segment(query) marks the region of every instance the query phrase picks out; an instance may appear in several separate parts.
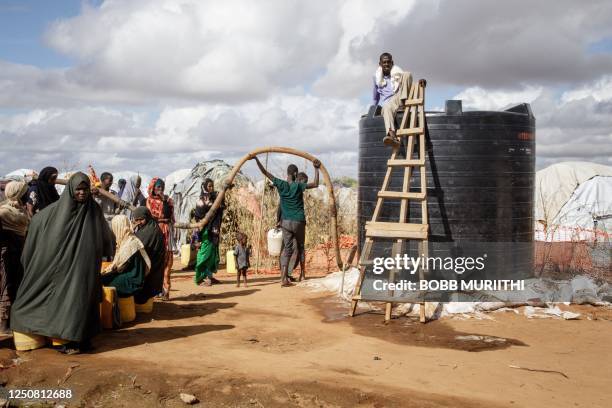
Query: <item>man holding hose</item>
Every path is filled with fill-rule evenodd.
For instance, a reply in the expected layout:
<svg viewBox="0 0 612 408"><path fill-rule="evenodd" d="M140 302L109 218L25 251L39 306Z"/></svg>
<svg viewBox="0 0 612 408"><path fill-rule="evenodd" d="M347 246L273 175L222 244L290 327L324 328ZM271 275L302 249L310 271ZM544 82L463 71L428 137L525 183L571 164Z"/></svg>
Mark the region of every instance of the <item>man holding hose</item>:
<svg viewBox="0 0 612 408"><path fill-rule="evenodd" d="M271 180L279 193L282 216L281 222L281 226L284 249L281 255L281 287L293 286L289 279L289 274L288 270L291 257L296 249L298 258L304 250L305 232L305 224L306 222L304 210L303 192L307 189L317 188L319 184L319 168L321 164L319 160L315 160L313 163L315 170L314 181L310 183L301 183L297 181L298 169L296 165L290 164L287 169L287 175L286 180L279 179L269 173L256 156L253 156L260 170L267 178ZM294 239L297 244L297 248L294 248Z"/></svg>

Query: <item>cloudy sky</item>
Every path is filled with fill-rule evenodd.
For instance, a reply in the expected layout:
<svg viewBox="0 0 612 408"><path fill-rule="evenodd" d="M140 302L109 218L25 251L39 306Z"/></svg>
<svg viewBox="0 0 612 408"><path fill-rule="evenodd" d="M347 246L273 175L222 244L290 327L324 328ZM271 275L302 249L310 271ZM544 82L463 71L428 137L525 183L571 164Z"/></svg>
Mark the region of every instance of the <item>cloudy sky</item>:
<svg viewBox="0 0 612 408"><path fill-rule="evenodd" d="M320 156L334 175L356 175L358 120L369 104L372 76L380 51L391 51L397 64L428 80L427 109L442 108L446 99L461 98L468 109L500 109L519 102L531 102L537 121L537 168L565 160L587 160L612 165L612 1L576 1L552 0L499 2L490 0L386 1L351 0L341 1L151 0L65 1L0 0L0 175L22 167L38 169L50 164L65 170L93 163L97 170L131 170L161 176L208 158L221 158L231 162L253 148L268 145L292 146ZM275 158L272 166L280 167L283 160Z"/></svg>

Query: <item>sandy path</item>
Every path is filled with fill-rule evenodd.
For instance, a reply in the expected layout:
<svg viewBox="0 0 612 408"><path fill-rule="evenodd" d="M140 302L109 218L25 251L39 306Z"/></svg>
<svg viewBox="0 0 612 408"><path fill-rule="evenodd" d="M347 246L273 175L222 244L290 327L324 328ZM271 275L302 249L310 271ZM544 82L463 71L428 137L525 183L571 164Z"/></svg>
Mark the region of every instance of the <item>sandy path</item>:
<svg viewBox="0 0 612 408"><path fill-rule="evenodd" d="M281 288L273 277L254 278L248 289L235 287L230 277L220 277L228 283L211 287L197 287L192 282L190 273L177 273L173 279L172 302L156 303L154 314L141 316L134 325L115 332L108 332L96 339L97 353L67 358L49 350L38 350L24 355L28 362L2 372L8 388L23 384L48 384L63 376L69 360L81 365L65 385L73 385L86 405L131 406L134 402L146 406L180 406L177 391L185 390L197 395L206 406L293 406L474 406L607 407L612 396L612 312L583 306L582 312L597 315L597 320L532 320L509 313L491 315L495 320L444 320L422 325L407 319L396 319L388 326L381 324L382 316L367 314L352 319L340 318L343 310L328 299L301 287ZM488 341L460 341L456 337L476 334L506 339ZM511 369L509 365L562 372L566 375ZM124 387L135 376L133 387Z"/></svg>

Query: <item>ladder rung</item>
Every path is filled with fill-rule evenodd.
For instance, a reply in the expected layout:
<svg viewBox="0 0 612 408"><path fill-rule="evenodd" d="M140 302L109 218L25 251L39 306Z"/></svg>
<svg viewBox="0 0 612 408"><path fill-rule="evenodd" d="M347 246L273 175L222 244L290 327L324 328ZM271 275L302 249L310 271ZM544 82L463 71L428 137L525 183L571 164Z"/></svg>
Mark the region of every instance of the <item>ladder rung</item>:
<svg viewBox="0 0 612 408"><path fill-rule="evenodd" d="M423 100L422 98L419 98L415 99L406 99L404 103L405 106L410 106L423 104Z"/></svg>
<svg viewBox="0 0 612 408"><path fill-rule="evenodd" d="M366 222L365 228L367 237L389 238L418 239L427 239L429 226L426 224L402 223L384 222Z"/></svg>
<svg viewBox="0 0 612 408"><path fill-rule="evenodd" d="M426 165L424 159L415 159L407 160L393 159L389 159L387 163L388 166L422 166Z"/></svg>
<svg viewBox="0 0 612 408"><path fill-rule="evenodd" d="M378 196L380 198L386 198L409 199L422 200L426 199L426 192L408 192L386 191L379 191Z"/></svg>
<svg viewBox="0 0 612 408"><path fill-rule="evenodd" d="M402 136L419 134L424 133L424 128L420 127L418 128L414 128L400 129L396 130L396 135L398 136Z"/></svg>

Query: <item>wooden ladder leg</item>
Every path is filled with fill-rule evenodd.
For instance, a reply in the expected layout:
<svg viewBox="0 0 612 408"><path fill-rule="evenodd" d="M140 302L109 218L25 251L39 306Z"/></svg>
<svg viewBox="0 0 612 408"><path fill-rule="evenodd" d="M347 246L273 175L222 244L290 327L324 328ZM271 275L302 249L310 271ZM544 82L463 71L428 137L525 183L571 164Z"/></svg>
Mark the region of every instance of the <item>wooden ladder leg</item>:
<svg viewBox="0 0 612 408"><path fill-rule="evenodd" d="M366 266L362 264L364 264L369 258L372 249L373 241L371 238L366 238L361 256L360 263L361 264L359 277L356 286L351 305L351 308L349 312L349 316L352 317L355 315L358 303L360 299L361 291L363 283L365 276Z"/></svg>
<svg viewBox="0 0 612 408"><path fill-rule="evenodd" d="M425 304L426 302L422 301L420 302L419 303L419 321L422 323L426 323ZM423 245L424 241L420 241L418 245L418 255L421 256L423 249ZM423 267L421 266L419 269L419 278L420 280L424 279Z"/></svg>
<svg viewBox="0 0 612 408"><path fill-rule="evenodd" d="M414 126L416 118L416 108L407 105L405 114L400 128L404 128L409 120L410 126ZM408 221L407 216L410 203L408 199L402 199L400 206L400 214L398 222L401 223L405 223ZM410 180L412 172L412 168L407 165L404 169L402 192L406 193L409 192L410 186ZM409 135L406 145L406 151L405 156L406 160L411 160L415 141L413 135ZM404 247L404 240L400 239L394 242L392 254L395 258L396 255L401 253ZM392 317L393 302L387 302L385 306L385 323L389 323ZM389 278L389 282L393 282L395 277L395 270L390 272ZM411 89L409 98L412 99L415 89L414 85Z"/></svg>
<svg viewBox="0 0 612 408"><path fill-rule="evenodd" d="M392 253L392 258L401 253L403 246L403 240L398 240L393 244ZM389 323L391 319L392 315L393 302L386 302L385 309L385 323ZM394 282L395 280L396 269L395 268L389 271L389 277L388 282ZM392 298L394 294L394 291L390 291L390 297Z"/></svg>
<svg viewBox="0 0 612 408"><path fill-rule="evenodd" d="M358 305L358 298L360 297L361 293L361 287L365 273L365 267L361 267L360 270L360 274L352 301L351 302L351 308L349 314L350 318L351 317L355 316L357 307Z"/></svg>

